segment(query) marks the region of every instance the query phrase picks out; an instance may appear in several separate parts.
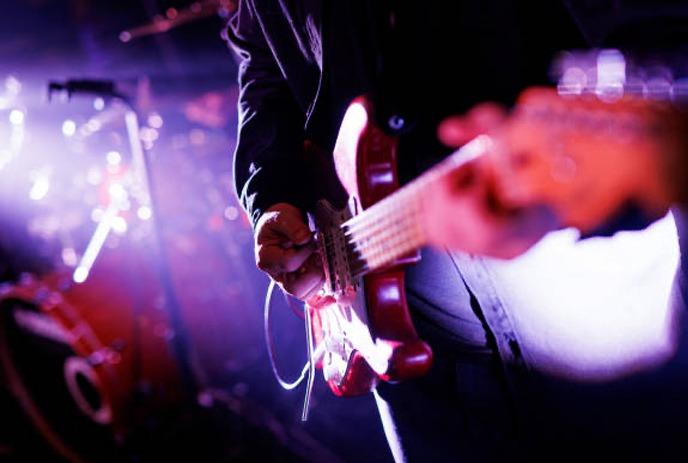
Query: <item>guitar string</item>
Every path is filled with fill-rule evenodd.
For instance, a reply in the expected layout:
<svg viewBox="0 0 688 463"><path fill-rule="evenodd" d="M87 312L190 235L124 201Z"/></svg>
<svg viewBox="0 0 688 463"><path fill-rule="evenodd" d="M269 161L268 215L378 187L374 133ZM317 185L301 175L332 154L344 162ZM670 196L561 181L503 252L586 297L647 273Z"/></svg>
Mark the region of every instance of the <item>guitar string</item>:
<svg viewBox="0 0 688 463"><path fill-rule="evenodd" d="M371 240L358 244L362 248L358 250L368 262L371 267L384 264L398 257L413 248L414 244L418 244L418 233L416 233L416 227L411 226L418 220L414 213L409 215L400 217L394 217L392 226L376 236Z"/></svg>
<svg viewBox="0 0 688 463"><path fill-rule="evenodd" d="M374 269L378 266L387 264L407 252L423 244L424 238L420 224L423 211L421 198L424 189L461 165L488 152L492 146L492 140L483 134L450 155L443 161L419 177L413 182L403 187L396 192L380 201L342 225L345 235L365 262L360 268L354 269L354 273ZM415 218L417 223L413 229L414 233L409 233L407 237L401 231L397 214L401 212ZM387 249L382 241L395 238Z"/></svg>
<svg viewBox="0 0 688 463"><path fill-rule="evenodd" d="M352 268L352 273L359 276L362 271L374 269L391 262L396 259L421 245L423 241L423 234L415 213L395 217L396 221L394 226L377 235L373 240L367 240L362 243L358 242L354 234L351 244L358 245L356 249L365 262L361 266Z"/></svg>

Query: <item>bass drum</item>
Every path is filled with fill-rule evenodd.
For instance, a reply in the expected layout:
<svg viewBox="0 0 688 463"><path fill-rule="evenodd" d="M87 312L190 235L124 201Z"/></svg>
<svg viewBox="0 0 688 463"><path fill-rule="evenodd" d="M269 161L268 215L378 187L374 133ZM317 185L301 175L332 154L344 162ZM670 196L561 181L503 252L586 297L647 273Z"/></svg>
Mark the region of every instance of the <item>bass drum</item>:
<svg viewBox="0 0 688 463"><path fill-rule="evenodd" d="M108 385L116 376L115 370L100 357L105 350L95 334L87 324L79 322L72 307L65 303L60 295L43 287L30 283L19 286L0 289L0 402L2 413L0 428L5 449L12 457L11 461L55 461L60 459L71 462L122 461L122 456L113 431L113 407ZM74 326L68 327L57 321L50 312L58 313L75 321Z"/></svg>
<svg viewBox="0 0 688 463"><path fill-rule="evenodd" d="M72 462L123 461L117 442L122 442L131 451L131 439L138 440L157 422L172 414L185 403L177 365L170 347L170 339L174 336L164 306L164 297L151 253L129 242L123 242L115 249L104 249L85 283L74 284L71 271L56 271L38 278L24 277L19 283L0 290L0 379L5 386L0 385L0 448L17 446L17 452L23 455L39 449L38 440L48 444L49 450ZM24 439L3 411L15 408L15 415L33 430L34 438ZM9 446L3 442L4 435L10 435ZM44 458L29 461L55 461Z"/></svg>

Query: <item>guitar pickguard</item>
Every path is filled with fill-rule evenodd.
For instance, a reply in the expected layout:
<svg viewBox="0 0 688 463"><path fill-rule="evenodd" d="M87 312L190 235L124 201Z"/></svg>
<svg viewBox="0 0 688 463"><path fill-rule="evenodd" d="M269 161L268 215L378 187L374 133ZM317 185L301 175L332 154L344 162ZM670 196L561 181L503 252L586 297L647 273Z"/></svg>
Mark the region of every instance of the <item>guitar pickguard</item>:
<svg viewBox="0 0 688 463"><path fill-rule="evenodd" d="M361 279L353 276L352 272L350 254L342 226L356 211L356 203L353 199L349 209L337 210L324 200L318 203L314 217L315 223L319 231L317 235L318 249L325 275L325 285L316 302L311 302L311 308L317 312L315 319L319 321L320 341L325 343L325 353L322 363L324 375L327 381L334 385L341 385L347 376L351 360L358 353L379 376L387 372L389 351L384 343L374 341L368 327L368 319Z"/></svg>

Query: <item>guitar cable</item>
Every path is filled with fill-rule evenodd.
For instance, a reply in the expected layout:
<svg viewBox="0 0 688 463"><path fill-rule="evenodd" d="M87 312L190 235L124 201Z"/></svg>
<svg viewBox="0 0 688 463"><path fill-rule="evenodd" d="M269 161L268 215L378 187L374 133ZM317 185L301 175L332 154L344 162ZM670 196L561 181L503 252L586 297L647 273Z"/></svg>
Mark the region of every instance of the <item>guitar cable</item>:
<svg viewBox="0 0 688 463"><path fill-rule="evenodd" d="M273 374L282 388L286 390L292 390L299 386L306 378L307 380L301 421L307 421L311 398L314 384L316 364L324 354L325 346L322 342L314 348L313 343L313 337L310 310L304 308L304 314L307 348L307 360L302 369L300 374L295 380L291 381L286 380L280 372L277 363L277 358L274 338L272 330L271 317L272 296L275 290L276 282L271 280L267 290L264 305L264 332L269 360Z"/></svg>

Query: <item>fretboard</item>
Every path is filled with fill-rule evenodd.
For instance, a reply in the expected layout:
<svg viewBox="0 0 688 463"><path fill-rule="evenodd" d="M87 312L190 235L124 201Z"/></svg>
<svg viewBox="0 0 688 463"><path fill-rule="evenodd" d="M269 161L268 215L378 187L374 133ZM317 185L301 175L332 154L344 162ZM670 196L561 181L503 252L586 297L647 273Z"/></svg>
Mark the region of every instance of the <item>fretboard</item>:
<svg viewBox="0 0 688 463"><path fill-rule="evenodd" d="M344 223L342 227L354 254L358 257L357 262L351 270L354 275L359 275L382 268L393 263L414 250L427 244L424 211L429 188L435 182L467 161L478 156L486 151L485 144L490 142L488 137L482 136L477 138L452 154L446 159L413 181Z"/></svg>

